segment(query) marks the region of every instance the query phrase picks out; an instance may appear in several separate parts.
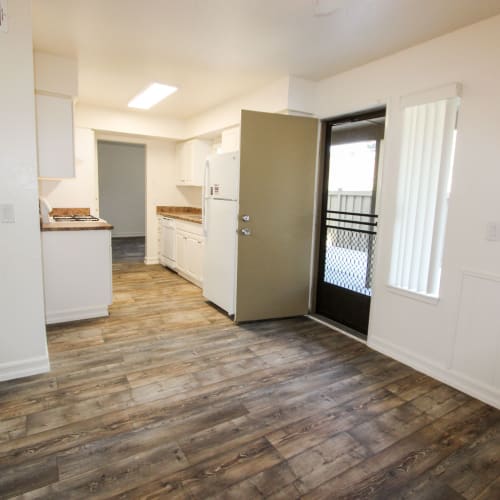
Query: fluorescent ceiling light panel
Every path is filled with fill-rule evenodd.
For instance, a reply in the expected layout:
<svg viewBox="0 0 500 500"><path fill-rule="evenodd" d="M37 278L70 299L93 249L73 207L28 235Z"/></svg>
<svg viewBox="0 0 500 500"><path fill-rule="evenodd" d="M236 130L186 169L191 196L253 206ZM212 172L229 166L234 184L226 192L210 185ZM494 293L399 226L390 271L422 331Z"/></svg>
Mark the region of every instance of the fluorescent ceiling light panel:
<svg viewBox="0 0 500 500"><path fill-rule="evenodd" d="M178 88L173 86L157 83L153 83L136 96L128 103L128 107L143 109L148 109L155 105L178 90Z"/></svg>

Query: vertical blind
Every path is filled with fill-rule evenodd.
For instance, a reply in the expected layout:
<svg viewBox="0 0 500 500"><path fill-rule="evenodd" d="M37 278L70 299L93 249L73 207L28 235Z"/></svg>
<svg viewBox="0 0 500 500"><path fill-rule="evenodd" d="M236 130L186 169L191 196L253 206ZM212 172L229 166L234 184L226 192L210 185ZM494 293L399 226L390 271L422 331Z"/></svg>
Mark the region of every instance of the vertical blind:
<svg viewBox="0 0 500 500"><path fill-rule="evenodd" d="M440 278L447 210L447 189L451 173L454 144L454 133L459 101L458 96L421 104L404 107L401 151L396 212L396 217L391 266L390 284L396 287L422 294L434 296L438 295Z"/></svg>

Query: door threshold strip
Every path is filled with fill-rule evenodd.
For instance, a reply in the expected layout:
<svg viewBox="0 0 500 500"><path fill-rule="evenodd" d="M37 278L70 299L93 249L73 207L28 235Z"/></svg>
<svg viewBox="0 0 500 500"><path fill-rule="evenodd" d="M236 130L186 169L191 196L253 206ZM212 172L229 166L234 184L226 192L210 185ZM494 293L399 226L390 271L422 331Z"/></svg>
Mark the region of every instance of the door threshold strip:
<svg viewBox="0 0 500 500"><path fill-rule="evenodd" d="M363 344L367 345L367 340L358 336L362 334L355 334L347 330L347 327L341 325L318 315L309 314L305 316L317 322L349 337Z"/></svg>

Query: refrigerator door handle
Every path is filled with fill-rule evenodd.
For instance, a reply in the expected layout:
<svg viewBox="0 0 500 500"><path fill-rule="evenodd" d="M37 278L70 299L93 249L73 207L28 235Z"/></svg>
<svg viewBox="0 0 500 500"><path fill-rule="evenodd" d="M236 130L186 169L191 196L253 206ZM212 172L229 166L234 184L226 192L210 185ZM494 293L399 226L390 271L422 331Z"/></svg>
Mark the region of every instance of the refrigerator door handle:
<svg viewBox="0 0 500 500"><path fill-rule="evenodd" d="M202 226L204 235L207 236L207 227L208 229L207 220L208 215L207 208L207 185L209 162L207 159L205 163L203 183L202 198L203 198L202 221Z"/></svg>

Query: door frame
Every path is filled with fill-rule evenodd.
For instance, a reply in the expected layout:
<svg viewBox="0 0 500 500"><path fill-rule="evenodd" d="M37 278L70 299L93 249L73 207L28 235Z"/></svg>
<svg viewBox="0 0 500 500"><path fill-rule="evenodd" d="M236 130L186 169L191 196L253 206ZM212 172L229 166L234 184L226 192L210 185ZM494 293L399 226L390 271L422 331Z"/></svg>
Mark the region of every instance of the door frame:
<svg viewBox="0 0 500 500"><path fill-rule="evenodd" d="M149 197L148 188L148 151L149 147L148 142L139 136L129 135L131 136L122 136L117 133L105 131L95 131L95 166L96 170L95 181L95 192L98 214L100 209L100 190L99 147L99 143L113 143L123 145L143 146L144 150L144 174L143 178L144 188L144 211L143 215L144 219L145 234L144 263L151 263L146 261L148 257L148 201ZM158 260L152 263L158 263ZM159 245L158 250L160 249Z"/></svg>
<svg viewBox="0 0 500 500"><path fill-rule="evenodd" d="M337 123L344 123L350 121L361 121L372 115L378 116L382 110L385 110L385 124L384 137L387 138L387 119L389 111L389 106L386 102L379 105L350 113L346 113L321 119L317 159L315 191L315 214L313 224L313 243L311 263L310 297L309 306L311 316L326 324L332 326L336 329L363 342L367 342L370 328L370 321L366 337L345 325L339 324L317 313L317 299L318 281L320 262L319 257L324 231L324 223L322 219L323 208L327 202L327 194L324 189L325 182L328 178L330 157L329 150L326 146L327 141L331 139L330 130L331 126ZM385 147L376 154L378 162L376 176L374 180L374 191L376 195L376 205L380 204L381 188L381 181L383 174L383 159ZM375 249L376 253L379 246L379 242ZM375 264L377 258L375 254ZM371 297L373 300L374 292Z"/></svg>

